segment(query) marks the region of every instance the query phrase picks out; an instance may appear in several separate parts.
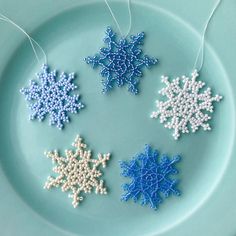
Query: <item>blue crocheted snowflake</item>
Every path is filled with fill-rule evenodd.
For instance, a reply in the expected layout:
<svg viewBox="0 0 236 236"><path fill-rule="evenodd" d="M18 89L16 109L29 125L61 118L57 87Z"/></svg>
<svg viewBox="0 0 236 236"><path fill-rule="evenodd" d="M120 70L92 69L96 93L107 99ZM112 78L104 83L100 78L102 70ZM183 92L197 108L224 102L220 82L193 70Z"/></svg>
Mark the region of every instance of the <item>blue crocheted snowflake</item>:
<svg viewBox="0 0 236 236"><path fill-rule="evenodd" d="M44 119L48 113L50 115L49 120L49 125L56 125L59 129L63 129L64 123L69 123L69 118L68 113L76 113L85 106L79 101L79 95L77 94L73 95L69 94L78 87L73 83L74 77L75 79L74 73L67 74L63 72L57 80L58 74L54 69L54 71L50 71L48 66L44 64L42 67L42 72L36 74L39 82L31 80L28 88L23 88L19 91L25 96L26 101L30 101L29 106L30 111L31 109L30 120L37 119L40 121L44 120Z"/></svg>
<svg viewBox="0 0 236 236"><path fill-rule="evenodd" d="M93 68L97 66L101 66L101 76L105 78L101 81L104 87L103 92L104 94L113 88L116 83L119 88L125 84L128 84L128 89L131 93L136 94L138 93L138 87L139 79L142 75L141 69L144 67L149 67L157 63L158 61L157 59L148 57L147 55L143 55L143 53L139 46L143 44L144 36L145 36L143 32L140 33L135 36L134 35L130 36L130 40L123 38L117 40L116 34L112 30L109 26L105 33L106 35L104 39L105 44L107 44L107 47L101 48L99 53L92 57L85 58L86 64L91 64Z"/></svg>
<svg viewBox="0 0 236 236"><path fill-rule="evenodd" d="M180 191L176 189L177 180L170 178L170 175L178 173L178 170L173 165L180 160L180 156L174 156L172 160L169 159L167 155L162 155L161 159L157 150L152 151L151 145L146 145L144 151L135 156L132 161L127 162L122 160L120 164L122 171L121 176L132 178L132 182L128 184L124 184L123 187L125 193L122 195L121 200L126 201L132 198L136 203L141 196L141 205L145 205L149 204L151 208L156 210L161 202L163 198L167 198L172 194L176 195L180 195Z"/></svg>

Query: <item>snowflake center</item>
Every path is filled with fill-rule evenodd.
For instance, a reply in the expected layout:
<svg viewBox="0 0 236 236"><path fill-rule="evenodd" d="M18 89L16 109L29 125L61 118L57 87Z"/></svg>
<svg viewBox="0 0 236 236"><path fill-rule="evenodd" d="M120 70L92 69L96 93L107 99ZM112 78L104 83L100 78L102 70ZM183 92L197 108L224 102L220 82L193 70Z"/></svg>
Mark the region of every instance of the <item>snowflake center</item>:
<svg viewBox="0 0 236 236"><path fill-rule="evenodd" d="M145 176L143 177L145 177L145 181L142 182L142 189L150 188L151 187L157 184L158 184L158 178L159 180L158 175L157 173L150 173Z"/></svg>
<svg viewBox="0 0 236 236"><path fill-rule="evenodd" d="M175 103L175 107L173 107L173 109L179 117L183 116L185 117L190 115L195 111L198 106L197 102L193 95L188 93L184 94L182 92L175 100L174 98Z"/></svg>
<svg viewBox="0 0 236 236"><path fill-rule="evenodd" d="M51 104L53 105L54 104L58 104L60 102L65 101L65 97L63 97L62 91L58 89L55 89L51 88L47 90L45 90L44 96L47 101Z"/></svg>
<svg viewBox="0 0 236 236"><path fill-rule="evenodd" d="M118 72L117 74L121 75L125 74L129 72L131 68L131 63L129 62L131 62L128 56L128 55L123 54L125 55L114 55L113 61L112 59L111 62L113 65L113 70Z"/></svg>

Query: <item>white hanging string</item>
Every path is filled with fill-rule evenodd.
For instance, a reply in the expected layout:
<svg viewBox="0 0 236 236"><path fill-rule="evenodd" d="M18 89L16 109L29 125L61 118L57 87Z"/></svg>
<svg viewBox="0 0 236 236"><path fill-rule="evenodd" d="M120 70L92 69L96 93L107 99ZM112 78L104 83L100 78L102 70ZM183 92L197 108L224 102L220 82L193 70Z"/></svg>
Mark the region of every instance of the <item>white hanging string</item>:
<svg viewBox="0 0 236 236"><path fill-rule="evenodd" d="M107 6L114 21L120 33L124 38L127 37L131 30L132 24L132 17L131 8L130 4L131 0L128 0L128 5L129 21L129 27L127 33L125 35L123 34L120 26L117 19L116 18L114 13L107 0L104 0Z"/></svg>
<svg viewBox="0 0 236 236"><path fill-rule="evenodd" d="M194 68L192 69L196 69L199 71L202 69L204 58L204 50L205 50L204 46L205 42L205 38L206 32L212 18L221 2L221 0L218 0L215 4L206 22L203 32L202 39L201 37L201 42L197 55L196 60L194 64ZM197 64L199 63L199 68L197 69L198 66Z"/></svg>
<svg viewBox="0 0 236 236"><path fill-rule="evenodd" d="M35 47L35 45L40 49L43 54L45 62L46 65L47 63L47 57L45 52L38 42L33 39L27 32L13 21L4 15L0 13L0 20L7 22L13 25L14 26L26 35L30 43L31 47L38 62L39 64L40 62L40 61L37 51Z"/></svg>

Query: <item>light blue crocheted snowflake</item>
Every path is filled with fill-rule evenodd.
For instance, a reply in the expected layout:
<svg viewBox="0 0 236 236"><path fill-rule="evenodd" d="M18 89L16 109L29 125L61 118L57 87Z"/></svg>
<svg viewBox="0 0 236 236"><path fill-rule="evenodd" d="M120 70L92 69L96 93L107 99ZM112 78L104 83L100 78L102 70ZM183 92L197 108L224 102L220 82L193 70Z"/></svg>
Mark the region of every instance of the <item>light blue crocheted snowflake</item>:
<svg viewBox="0 0 236 236"><path fill-rule="evenodd" d="M99 53L92 57L85 58L86 64L91 64L93 68L97 66L101 66L101 76L105 78L102 81L103 87L103 93L107 92L113 88L116 83L118 87L128 84L128 89L131 93L136 94L138 93L138 87L139 79L142 75L142 67L149 67L157 63L158 61L157 59L148 57L147 55L143 55L143 53L140 47L143 43L144 37L145 36L143 32L140 33L135 36L131 35L129 40L124 38L117 40L116 34L112 30L109 26L105 33L106 35L104 39L105 44L107 44L107 47L101 48Z"/></svg>
<svg viewBox="0 0 236 236"><path fill-rule="evenodd" d="M132 179L131 183L125 184L123 186L125 193L122 195L121 200L126 201L132 198L136 203L141 197L141 205L150 205L150 207L156 210L163 199L168 197L172 194L176 195L180 195L180 191L176 188L177 180L170 178L170 175L178 173L178 170L173 165L180 160L180 156L175 156L170 160L167 155L162 155L160 158L157 150L152 151L151 145L146 145L144 151L144 152L138 154L130 161L121 161L120 164L122 171L121 175Z"/></svg>
<svg viewBox="0 0 236 236"><path fill-rule="evenodd" d="M67 74L63 72L57 80L58 74L56 71L50 71L48 66L44 64L42 67L42 72L36 74L39 81L31 80L28 88L23 88L19 91L25 96L26 101L30 101L29 106L30 111L31 109L30 120L37 119L40 121L44 120L47 114L49 114L49 125L56 125L59 129L63 129L64 123L69 123L69 118L68 113L76 113L85 106L79 100L79 95L77 94L71 95L71 92L78 88L73 82L74 78L75 78L74 73Z"/></svg>

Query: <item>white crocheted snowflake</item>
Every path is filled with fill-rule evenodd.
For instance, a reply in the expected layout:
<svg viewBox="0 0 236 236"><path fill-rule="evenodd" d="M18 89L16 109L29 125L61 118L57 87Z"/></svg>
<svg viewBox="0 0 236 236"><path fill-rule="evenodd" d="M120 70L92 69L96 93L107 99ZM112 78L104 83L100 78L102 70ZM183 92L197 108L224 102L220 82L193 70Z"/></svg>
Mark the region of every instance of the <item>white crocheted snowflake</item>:
<svg viewBox="0 0 236 236"><path fill-rule="evenodd" d="M106 167L106 163L110 158L110 153L106 154L98 154L98 159L91 159L91 150L86 150L86 144L83 143L81 138L78 135L75 141L72 145L77 149L75 151L71 150L65 150L66 158L59 155L58 151L46 152L45 155L52 160L53 163L57 163L55 167L53 167L53 171L59 175L57 177L53 177L49 176L44 186L45 189L50 189L54 187L61 188L62 192L68 191L72 191L68 196L73 199L72 204L75 209L83 199L81 195L82 192L87 193L91 193L92 189L95 189L95 194L107 194L107 190L104 186L104 181L98 178L102 176L102 172L98 169L97 169L101 164L104 169Z"/></svg>
<svg viewBox="0 0 236 236"><path fill-rule="evenodd" d="M211 130L210 124L207 122L212 118L210 114L214 112L213 102L219 102L223 97L219 95L212 96L211 88L208 88L201 93L201 89L205 86L205 83L201 81L197 81L198 74L197 70L194 70L190 78L185 76L174 78L171 83L167 76L162 76L162 81L166 86L159 91L160 95L168 97L166 101L161 101L157 100L156 103L157 110L151 113L151 118L160 118L160 123L164 123L164 127L170 129L174 129L173 136L176 141L180 137L181 133L189 133L190 128L193 133L197 131L201 126L204 131Z"/></svg>

